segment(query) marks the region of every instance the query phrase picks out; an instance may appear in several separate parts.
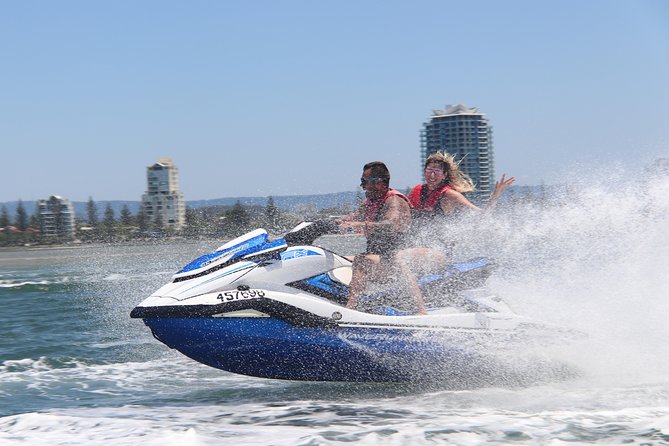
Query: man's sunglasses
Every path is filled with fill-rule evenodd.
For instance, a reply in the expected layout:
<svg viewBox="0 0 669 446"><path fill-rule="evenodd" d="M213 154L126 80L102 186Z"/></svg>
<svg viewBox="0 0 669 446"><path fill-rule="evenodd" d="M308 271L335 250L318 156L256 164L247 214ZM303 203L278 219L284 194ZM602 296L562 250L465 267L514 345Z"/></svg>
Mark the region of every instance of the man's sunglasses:
<svg viewBox="0 0 669 446"><path fill-rule="evenodd" d="M383 181L387 181L387 178L371 177L367 178L361 178L360 180L360 184L361 186L365 186L367 183L372 182Z"/></svg>

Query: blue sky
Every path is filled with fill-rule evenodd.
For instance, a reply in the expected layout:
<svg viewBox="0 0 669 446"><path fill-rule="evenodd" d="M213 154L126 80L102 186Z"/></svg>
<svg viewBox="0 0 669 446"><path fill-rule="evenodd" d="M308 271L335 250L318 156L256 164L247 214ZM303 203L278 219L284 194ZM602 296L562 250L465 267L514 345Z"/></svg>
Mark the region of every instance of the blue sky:
<svg viewBox="0 0 669 446"><path fill-rule="evenodd" d="M38 1L0 2L0 151L0 201L33 200L58 194L74 200L139 200L146 187L145 168L163 156L171 156L179 168L182 191L188 200L236 196L294 195L355 190L363 163L379 159L388 162L395 187L402 188L419 182L419 131L434 109L457 103L479 107L494 127L496 171L516 175L519 184L559 183L573 171L592 172L622 163L632 174L657 157L669 156L669 2L663 0L519 1L201 1Z"/></svg>

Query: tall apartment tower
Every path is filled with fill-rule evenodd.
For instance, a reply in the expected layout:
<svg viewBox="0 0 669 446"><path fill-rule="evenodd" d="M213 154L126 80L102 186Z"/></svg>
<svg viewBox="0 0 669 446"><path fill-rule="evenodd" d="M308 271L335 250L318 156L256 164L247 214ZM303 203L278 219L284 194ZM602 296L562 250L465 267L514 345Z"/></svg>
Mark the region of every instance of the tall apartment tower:
<svg viewBox="0 0 669 446"><path fill-rule="evenodd" d="M160 158L158 162L152 165L147 167L147 190L142 197L142 209L146 218L149 223L166 229L179 230L185 226L185 203L183 195L179 190L178 171L171 158Z"/></svg>
<svg viewBox="0 0 669 446"><path fill-rule="evenodd" d="M480 113L478 108L457 104L448 106L443 110L434 110L430 120L424 123L421 133L421 169L429 155L437 151L445 151L454 156L462 171L470 176L476 187L476 192L468 196L474 201L484 203L488 200L494 188L494 156L492 137L492 128L484 114Z"/></svg>
<svg viewBox="0 0 669 446"><path fill-rule="evenodd" d="M74 211L72 203L66 198L54 195L47 199L38 201L38 217L40 225L40 232L43 239L73 240L75 233L75 222Z"/></svg>

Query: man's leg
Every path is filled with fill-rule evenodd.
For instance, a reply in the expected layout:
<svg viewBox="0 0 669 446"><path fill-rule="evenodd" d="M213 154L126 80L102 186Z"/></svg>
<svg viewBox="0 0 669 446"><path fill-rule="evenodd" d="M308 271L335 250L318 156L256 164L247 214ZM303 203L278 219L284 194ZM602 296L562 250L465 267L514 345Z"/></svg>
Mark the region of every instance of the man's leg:
<svg viewBox="0 0 669 446"><path fill-rule="evenodd" d="M379 264L380 260L379 256L367 254L368 255L357 255L353 263L351 281L349 286L348 301L346 307L348 308L355 309L358 303L359 297L365 289L367 285L368 276L375 265Z"/></svg>

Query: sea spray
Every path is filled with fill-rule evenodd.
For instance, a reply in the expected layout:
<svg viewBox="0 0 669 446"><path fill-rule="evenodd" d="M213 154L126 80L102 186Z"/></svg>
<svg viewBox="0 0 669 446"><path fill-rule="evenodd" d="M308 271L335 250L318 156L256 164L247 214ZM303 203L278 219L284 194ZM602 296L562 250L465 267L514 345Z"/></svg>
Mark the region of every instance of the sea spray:
<svg viewBox="0 0 669 446"><path fill-rule="evenodd" d="M656 177L644 182L626 180L623 173L616 177L570 183L569 187L559 188L544 196L515 197L481 220L455 222L449 229L458 240L455 256L464 258L475 255L486 255L495 259L499 267L489 282L491 289L502 296L518 313L580 330L588 334L589 340L582 349L572 351L572 358L596 378L618 382L666 380L669 358L666 354L666 340L669 336L669 326L666 322L669 302L669 177Z"/></svg>

